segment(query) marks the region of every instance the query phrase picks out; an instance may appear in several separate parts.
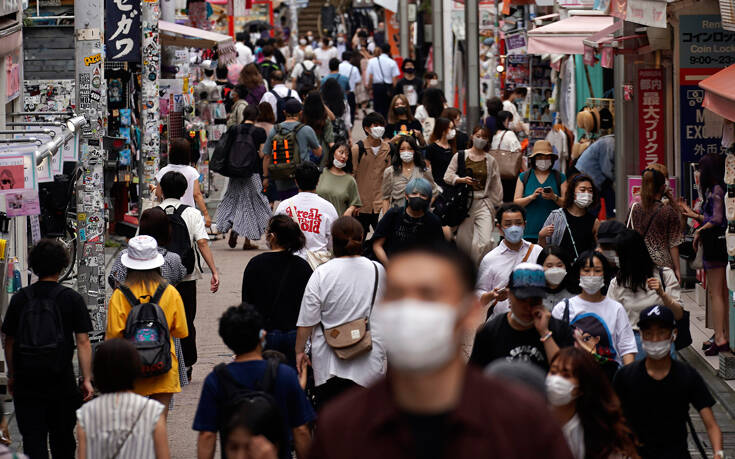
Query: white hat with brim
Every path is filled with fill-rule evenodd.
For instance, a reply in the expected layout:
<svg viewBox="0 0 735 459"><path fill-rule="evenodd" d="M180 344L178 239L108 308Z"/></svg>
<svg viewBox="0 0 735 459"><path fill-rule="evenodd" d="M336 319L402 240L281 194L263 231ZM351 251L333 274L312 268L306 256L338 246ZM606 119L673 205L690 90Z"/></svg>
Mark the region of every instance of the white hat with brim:
<svg viewBox="0 0 735 459"><path fill-rule="evenodd" d="M132 238L129 242L127 251L122 255L121 260L122 264L129 269L138 270L149 270L161 267L164 263L164 258L158 251L158 246L156 240L150 236L143 235Z"/></svg>

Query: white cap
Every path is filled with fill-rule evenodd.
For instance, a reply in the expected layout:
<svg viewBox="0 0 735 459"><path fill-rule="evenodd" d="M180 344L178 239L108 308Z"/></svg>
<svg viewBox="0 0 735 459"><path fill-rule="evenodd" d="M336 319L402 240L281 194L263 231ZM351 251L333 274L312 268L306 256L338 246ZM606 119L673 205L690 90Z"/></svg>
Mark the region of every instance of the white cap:
<svg viewBox="0 0 735 459"><path fill-rule="evenodd" d="M145 235L140 235L130 239L127 251L121 256L121 261L124 266L130 269L137 270L148 270L158 268L164 264L164 258L158 251L157 241L153 237Z"/></svg>

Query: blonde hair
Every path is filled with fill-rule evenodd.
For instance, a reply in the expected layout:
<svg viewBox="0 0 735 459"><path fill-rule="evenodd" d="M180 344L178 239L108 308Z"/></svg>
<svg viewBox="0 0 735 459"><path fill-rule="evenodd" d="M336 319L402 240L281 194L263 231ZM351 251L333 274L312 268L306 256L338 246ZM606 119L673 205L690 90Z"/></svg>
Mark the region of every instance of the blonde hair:
<svg viewBox="0 0 735 459"><path fill-rule="evenodd" d="M667 167L661 164L655 163L647 166L645 170L642 172L641 191L640 193L641 203L644 209L652 209L660 194L662 194L665 187L668 176L668 172Z"/></svg>

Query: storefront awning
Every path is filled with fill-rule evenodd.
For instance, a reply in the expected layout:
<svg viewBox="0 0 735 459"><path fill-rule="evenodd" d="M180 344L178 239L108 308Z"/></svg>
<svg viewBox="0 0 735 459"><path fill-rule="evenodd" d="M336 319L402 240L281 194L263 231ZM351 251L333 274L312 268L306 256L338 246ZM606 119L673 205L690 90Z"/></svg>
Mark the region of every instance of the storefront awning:
<svg viewBox="0 0 735 459"><path fill-rule="evenodd" d="M528 32L528 54L584 54L584 47L583 40L613 25L614 18L610 16L575 16L537 28Z"/></svg>
<svg viewBox="0 0 735 459"><path fill-rule="evenodd" d="M735 87L733 83L735 80L735 64L728 67L699 82L699 86L706 91L703 102L704 107L728 120L735 121Z"/></svg>
<svg viewBox="0 0 735 459"><path fill-rule="evenodd" d="M228 64L236 58L237 54L232 37L214 32L164 21L159 21L160 40L162 45L189 47L204 49L216 48L218 52L218 62L222 64Z"/></svg>

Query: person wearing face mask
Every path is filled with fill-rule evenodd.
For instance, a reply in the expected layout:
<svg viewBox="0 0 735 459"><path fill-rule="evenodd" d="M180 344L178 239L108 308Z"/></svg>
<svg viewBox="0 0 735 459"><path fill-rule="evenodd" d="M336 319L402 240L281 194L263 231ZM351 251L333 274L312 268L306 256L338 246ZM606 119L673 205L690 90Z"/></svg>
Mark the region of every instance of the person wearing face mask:
<svg viewBox="0 0 735 459"><path fill-rule="evenodd" d="M607 135L601 137L590 145L578 159L574 166L581 173L590 177L593 181L594 186L601 192L606 204L606 218L611 219L615 217L615 192L614 188L615 174L615 135Z"/></svg>
<svg viewBox="0 0 735 459"><path fill-rule="evenodd" d="M631 324L635 323L641 310L656 304L662 304L672 311L676 320L681 320L685 313L682 304L680 286L673 269L658 267L645 249L646 245L642 236L633 230L627 230L619 235L616 246L616 251L619 258L619 270L616 276L611 281L607 296L612 299L621 303L627 312ZM635 359L641 359L646 356L641 346L640 335L638 328L634 327L638 352Z"/></svg>
<svg viewBox="0 0 735 459"><path fill-rule="evenodd" d="M363 226L365 234L369 233L370 226L377 228L379 214L382 208L383 203L382 186L383 172L389 165L391 158L391 150L390 143L383 138L386 122L381 114L373 112L366 115L362 122L363 129L366 136L366 140L361 140L352 145L352 162L354 170L354 176L357 183L362 205L353 215L358 219Z"/></svg>
<svg viewBox="0 0 735 459"><path fill-rule="evenodd" d="M557 245L572 255L575 261L581 253L596 248L595 238L600 223L596 216L588 211L590 207L595 205L598 201L598 192L590 178L584 175L577 175L570 180L565 193L562 208L551 211L539 233L539 242L542 246L551 245Z"/></svg>
<svg viewBox="0 0 735 459"><path fill-rule="evenodd" d="M368 386L385 372L384 362L385 354L380 327L373 319L374 305L380 302L384 292L385 272L381 265L362 256L364 234L360 223L351 216L338 218L332 226L334 258L318 268L310 278L304 294L297 323L296 359L299 372L305 371L308 364L313 367L317 408L321 411L325 404L348 389ZM350 358L340 358L333 347L328 343L325 334L329 332L332 338L339 335L338 326L365 318L371 334L372 346L364 352ZM307 356L306 341L311 337L311 357Z"/></svg>
<svg viewBox="0 0 735 459"><path fill-rule="evenodd" d="M298 64L303 62L305 58L305 54L309 52L313 52L313 49L307 40L306 35L298 39L298 46L294 48L293 53L293 62L290 68L294 69Z"/></svg>
<svg viewBox="0 0 735 459"><path fill-rule="evenodd" d="M373 250L378 261L387 266L389 258L395 253L413 245L440 242L444 240L444 235L439 218L429 210L429 206L432 194L432 184L426 179L422 177L410 179L405 186L405 205L401 207L393 207L388 210L380 221L373 235Z"/></svg>
<svg viewBox="0 0 735 459"><path fill-rule="evenodd" d="M546 246L539 254L535 262L543 267L547 285L547 295L544 299L543 303L545 308L550 311L561 301L574 295L567 289L567 275L571 270L572 265L568 255L560 248L556 246Z"/></svg>
<svg viewBox="0 0 735 459"><path fill-rule="evenodd" d="M491 150L503 150L512 152L520 150L522 147L515 133L510 127L513 119L513 113L503 110L497 114L496 118L497 130L492 138L491 145ZM508 202L513 201L516 185L516 178L502 179L503 187L504 202Z"/></svg>
<svg viewBox="0 0 735 459"><path fill-rule="evenodd" d="M518 87L514 89L506 89L503 95L503 110L511 113L512 115L509 127L511 129L515 132L519 132L523 131L528 136L530 132L530 125L524 121L523 117L519 113L515 102L519 99L522 103L526 98L528 93L528 89L524 87Z"/></svg>
<svg viewBox="0 0 735 459"><path fill-rule="evenodd" d="M389 44L385 43L381 46L376 48L374 53L375 57L369 59L365 75L367 78L367 87L373 91L373 108L386 118L388 110L388 105L393 94L393 87L398 80L400 72L396 63L391 56L391 48Z"/></svg>
<svg viewBox="0 0 735 459"><path fill-rule="evenodd" d="M514 202L526 208L528 223L525 230L524 238L534 242L538 242L538 233L549 214L563 205L563 197L567 189L566 176L553 168L554 163L559 158L553 151L551 144L543 139L534 143L532 154L528 157L529 165L529 170L522 172L518 177L515 188Z"/></svg>
<svg viewBox="0 0 735 459"><path fill-rule="evenodd" d="M255 256L246 264L242 281L242 301L253 305L260 315L266 319L263 327L267 333L265 350L274 350L284 353L289 363L295 367L295 358L294 349L296 334L296 323L304 290L312 271L308 263L295 254L304 248L305 238L298 225L286 215L276 215L270 219L265 238L270 251ZM282 273L276 277L272 273Z"/></svg>
<svg viewBox="0 0 735 459"><path fill-rule="evenodd" d="M388 123L383 137L394 142L398 140L399 136L409 135L415 138L422 147L425 145L421 124L414 117L409 106L409 102L406 96L402 94L396 94L391 102L388 112Z"/></svg>
<svg viewBox="0 0 735 459"><path fill-rule="evenodd" d="M612 270L606 259L601 253L593 251L586 251L581 254L572 267L572 271L568 274L569 278L568 286L581 289L581 293L571 298L563 300L552 309L552 316L567 323L573 324L586 316L592 316L603 325L604 330L611 336L609 344L601 337L592 337L605 341L606 346L594 345L587 340L582 342L583 334L577 333L578 344L592 353L596 353L626 365L634 361L637 348L634 333L626 311L620 303L610 298L605 296L612 276Z"/></svg>
<svg viewBox="0 0 735 459"><path fill-rule="evenodd" d="M560 349L574 344L573 332L570 326L562 321L552 317L550 312L543 307L543 299L546 295L546 282L543 268L535 263L523 262L514 267L509 277L507 295L510 301L509 311L497 315L482 326L476 334L469 363L483 367L498 359L527 361L538 366L546 372L549 368L549 363Z"/></svg>
<svg viewBox="0 0 735 459"><path fill-rule="evenodd" d="M509 276L514 268L521 263L536 260L542 250L541 246L526 241L522 239L525 223L525 209L512 203L506 203L501 206L496 215L497 226L503 236L503 240L494 249L484 256L480 264L476 292L480 297L481 304L490 306L487 312L488 317L502 315L509 310L507 287Z"/></svg>
<svg viewBox="0 0 735 459"><path fill-rule="evenodd" d="M407 99L411 113L414 112L420 100L423 93L423 82L421 78L416 76L416 62L412 59L406 59L402 61L401 69L404 76L396 83L395 94L403 94Z"/></svg>
<svg viewBox="0 0 735 459"><path fill-rule="evenodd" d="M365 391L354 391L337 400L319 416L311 457L322 459L375 459L422 458L433 457L463 459L482 457L501 457L505 459L549 458L554 459L572 459L558 424L548 421L551 415L539 397L525 389L484 376L475 366L466 366L461 343L463 336L475 328L479 315L479 305L472 295L476 272L472 260L454 248L443 245L416 247L395 256L388 267L385 295L375 309L375 321L387 349L389 372Z"/></svg>
<svg viewBox="0 0 735 459"><path fill-rule="evenodd" d="M573 347L561 348L551 361L551 366L546 379L546 394L552 412L562 428L566 440L575 459L639 459L631 430L626 424L618 398L610 382L595 360L586 351Z"/></svg>
<svg viewBox="0 0 735 459"><path fill-rule="evenodd" d="M401 135L392 145L393 150L392 159L392 165L385 169L383 176L382 190L383 196L383 205L382 210L384 214L392 207L404 207L406 203L406 195L405 191L407 183L414 178L424 178L430 183L432 188L431 197L436 197L440 190L434 182L431 169L426 165L414 137Z"/></svg>
<svg viewBox="0 0 735 459"><path fill-rule="evenodd" d="M267 372L274 376L271 391L273 403L280 413L282 443L278 445L278 459L291 458L294 450L299 458L306 457L311 443L309 424L317 418L299 383L299 378L293 367L279 363L274 359L264 360L263 351L267 343L263 319L252 304L243 303L238 306L230 306L219 319L219 334L225 345L236 355L227 363L220 363L205 377L192 428L199 432L197 442L197 458L214 459L218 431L222 435L229 429L226 423L229 413L237 410L238 404L233 405L229 399L234 391L251 390L261 390L261 384Z"/></svg>
<svg viewBox="0 0 735 459"><path fill-rule="evenodd" d="M329 166L324 168L321 174L316 190L317 194L331 203L335 208L339 216L352 216L355 210L362 205L356 181L352 175L353 170L352 161L348 145L343 141L338 141L331 147L327 156L327 163Z"/></svg>
<svg viewBox="0 0 735 459"><path fill-rule="evenodd" d="M647 354L646 358L623 368L616 374L613 385L620 399L626 420L639 441L638 452L643 459L666 458L690 458L687 440L687 422L691 405L696 409L706 429L712 449L712 458L724 459L722 433L714 416L712 408L715 402L700 374L693 368L680 360L673 360L670 355L670 346L676 335L676 324L673 313L663 305L654 305L640 312L638 326L641 331L642 347Z"/></svg>
<svg viewBox="0 0 735 459"><path fill-rule="evenodd" d="M443 189L448 185L444 180L444 176L446 172L453 155L457 152L455 139L456 133L453 122L447 118L439 117L435 121L433 130L429 139L430 144L426 147L425 154L427 162L431 168L435 183Z"/></svg>
<svg viewBox="0 0 735 459"><path fill-rule="evenodd" d="M447 107L442 111L441 116L449 119L452 121L456 131L454 139L457 150L464 150L472 147L470 136L465 132L459 129L461 122L462 112L458 108L452 107Z"/></svg>
<svg viewBox="0 0 735 459"><path fill-rule="evenodd" d="M472 254L474 260L479 263L492 246L492 238L491 233L495 209L502 204L502 185L496 160L488 152L489 133L485 127L478 126L473 129L471 148L454 154L444 175L444 182L451 185L464 184L472 186L473 194L468 216L462 221L457 229L456 240L458 247ZM459 177L459 158L461 154L464 162L465 173L463 177Z"/></svg>

